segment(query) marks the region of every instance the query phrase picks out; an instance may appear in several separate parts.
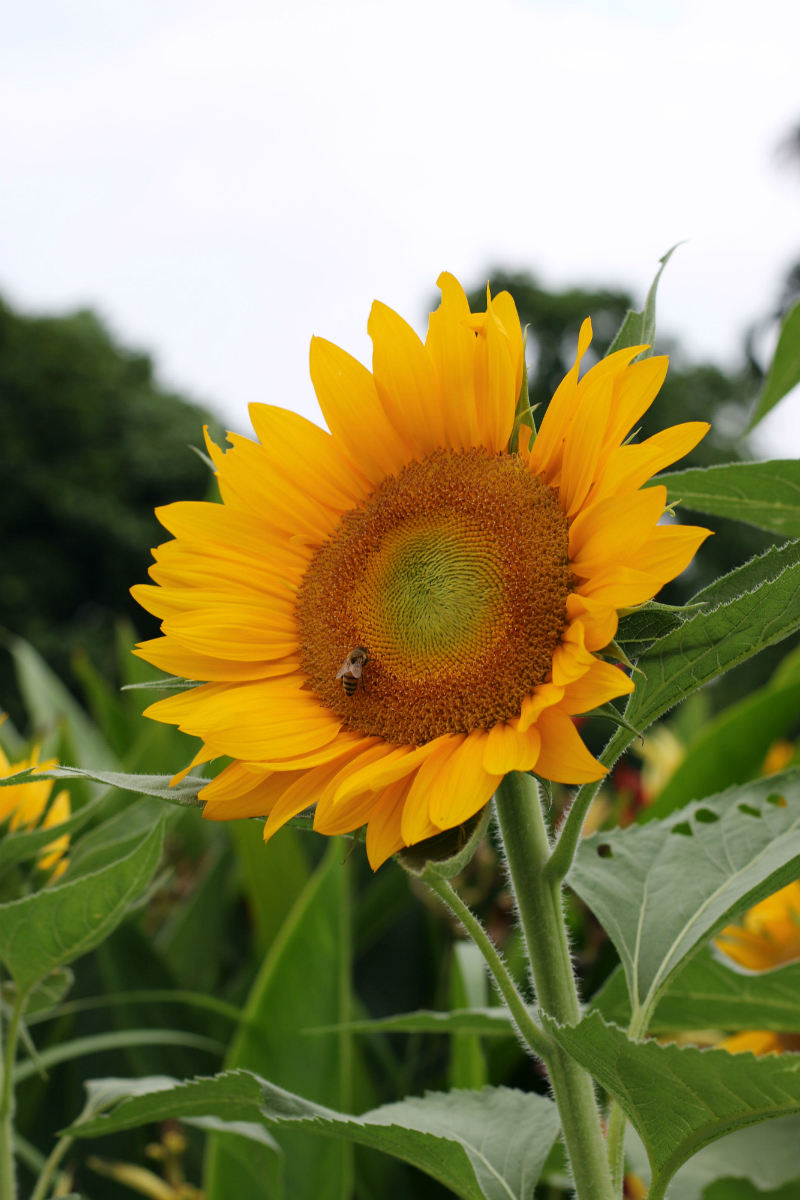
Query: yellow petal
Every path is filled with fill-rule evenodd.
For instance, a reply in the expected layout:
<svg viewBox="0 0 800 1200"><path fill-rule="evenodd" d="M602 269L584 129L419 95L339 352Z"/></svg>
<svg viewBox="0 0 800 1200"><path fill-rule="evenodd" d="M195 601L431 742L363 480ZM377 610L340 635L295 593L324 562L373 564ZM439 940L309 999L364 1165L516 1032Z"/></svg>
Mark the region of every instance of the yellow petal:
<svg viewBox="0 0 800 1200"><path fill-rule="evenodd" d="M411 845L440 832L440 828L432 823L430 805L433 788L442 768L457 751L465 739L463 734L445 736L438 739L436 749L428 757L417 772L404 805L401 823L401 833L405 845Z"/></svg>
<svg viewBox="0 0 800 1200"><path fill-rule="evenodd" d="M433 364L417 334L398 314L379 301L374 301L368 323L368 332L373 342L373 375L379 399L393 429L399 431L403 439L420 456L431 454L435 449L448 446L444 409Z"/></svg>
<svg viewBox="0 0 800 1200"><path fill-rule="evenodd" d="M594 479L610 414L613 385L613 378L605 375L597 378L591 387L585 389L565 438L559 499L562 508L570 518L576 515L584 504Z"/></svg>
<svg viewBox="0 0 800 1200"><path fill-rule="evenodd" d="M176 537L200 541L210 549L214 547L224 554L227 548L235 548L242 553L250 555L257 562L264 562L265 558L276 571L291 570L303 574L313 553L308 547L292 542L270 522L258 517L252 513L209 502L181 501L155 509L156 518Z"/></svg>
<svg viewBox="0 0 800 1200"><path fill-rule="evenodd" d="M525 732L538 720L539 716L544 709L559 704L564 695L564 687L558 686L552 683L547 683L537 686L531 694L523 698L518 726L520 732Z"/></svg>
<svg viewBox="0 0 800 1200"><path fill-rule="evenodd" d="M470 734L441 765L430 785L431 790L429 805L431 821L442 830L454 828L470 818L490 800L502 778L502 773L487 772L483 764L488 735L483 729Z"/></svg>
<svg viewBox="0 0 800 1200"><path fill-rule="evenodd" d="M771 1031L744 1031L721 1040L716 1048L723 1049L732 1054L737 1054L749 1052L756 1056L782 1052L783 1046L779 1035Z"/></svg>
<svg viewBox="0 0 800 1200"><path fill-rule="evenodd" d="M213 682L253 680L291 674L299 669L299 659L290 657L269 661L235 661L221 659L198 653L187 648L171 638L163 637L140 643L132 653L163 671L180 678Z"/></svg>
<svg viewBox="0 0 800 1200"><path fill-rule="evenodd" d="M366 849L369 862L374 871L405 845L401 832L402 811L412 783L410 778L403 778L388 786L377 799L367 827Z"/></svg>
<svg viewBox="0 0 800 1200"><path fill-rule="evenodd" d="M521 326L515 302L509 291L504 291L497 294L491 301L491 307L502 331L508 347L514 370L514 392L515 406L521 390L523 370L524 348Z"/></svg>
<svg viewBox="0 0 800 1200"><path fill-rule="evenodd" d="M607 444L611 447L619 446L639 419L649 408L662 385L668 368L668 360L666 356L657 356L645 359L628 367L619 378L615 393L611 419L607 434Z"/></svg>
<svg viewBox="0 0 800 1200"><path fill-rule="evenodd" d="M541 742L540 736L535 726L529 728L524 732L520 732L516 723L506 722L499 722L490 730L486 741L483 759L483 767L489 774L502 775L514 770L521 771L533 770L538 758Z"/></svg>
<svg viewBox="0 0 800 1200"><path fill-rule="evenodd" d="M265 842L290 819L306 808L316 803L320 804L326 791L342 770L342 760L338 760L324 764L305 772L284 792L271 810L264 832ZM350 755L357 761L362 757L357 750L353 750ZM374 753L368 750L367 754Z"/></svg>
<svg viewBox="0 0 800 1200"><path fill-rule="evenodd" d="M130 589L131 594L140 605L159 619L163 619L194 610L222 606L235 606L239 600L246 605L256 606L264 611L273 626L289 629L293 628L296 599L286 588L282 597L247 594L243 595L223 591L186 587L156 587L144 584L137 584Z"/></svg>
<svg viewBox="0 0 800 1200"><path fill-rule="evenodd" d="M379 400L372 374L359 362L340 348L321 338L313 337L310 351L310 373L319 404L331 433L347 458L353 461L374 486L387 476L398 473L413 456L411 449L405 443L401 434L393 428Z"/></svg>
<svg viewBox="0 0 800 1200"><path fill-rule="evenodd" d="M591 321L588 317L582 324L579 336L575 364L559 385L546 411L537 437L531 450L530 468L543 476L546 482L550 482L553 474L560 464L564 440L577 400L578 375L581 361L592 339Z"/></svg>
<svg viewBox="0 0 800 1200"><path fill-rule="evenodd" d="M615 609L637 606L652 598L663 586L661 581L654 576L630 567L612 567L596 573L587 579L579 582L576 590L579 595L595 599Z"/></svg>
<svg viewBox="0 0 800 1200"><path fill-rule="evenodd" d="M242 789L238 794L219 798L211 798L207 800L202 814L204 819L216 821L236 820L268 815L281 798L293 784L305 776L307 771L267 775L256 781L254 786L246 788L242 782ZM206 788L199 795L200 799L205 799Z"/></svg>
<svg viewBox="0 0 800 1200"><path fill-rule="evenodd" d="M639 444L617 447L610 455L597 486L592 492L591 503L595 503L610 496L628 493L638 490L647 480L691 451L708 431L711 426L704 422L690 422L668 428Z"/></svg>
<svg viewBox="0 0 800 1200"><path fill-rule="evenodd" d="M213 749L207 745L203 744L187 767L180 771L171 778L169 786L171 787L175 786L183 780L191 771L195 766L203 764L213 760L217 755Z"/></svg>
<svg viewBox="0 0 800 1200"><path fill-rule="evenodd" d="M284 658L295 653L299 647L297 627L294 618L288 619L265 607L238 605L217 606L179 614L163 621L162 628L165 635L173 638L188 649L213 657L238 661L260 661Z"/></svg>
<svg viewBox="0 0 800 1200"><path fill-rule="evenodd" d="M256 765L275 771L282 771L311 768L333 760L347 756L353 751L360 753L378 745L385 746L384 740L373 737L366 737L342 728L334 740L322 748L309 754L288 758L280 758Z"/></svg>
<svg viewBox="0 0 800 1200"><path fill-rule="evenodd" d="M421 747L386 747L392 751L378 762L349 777L337 790L334 799L336 803L365 791L378 791L416 771L419 767L435 750L440 739L437 738Z"/></svg>
<svg viewBox="0 0 800 1200"><path fill-rule="evenodd" d="M664 510L667 494L666 487L658 486L627 496L615 497L592 506L577 516L570 529L569 546L570 559L575 574L586 578L598 571L617 565L625 565L632 561L635 566L646 571L647 567L640 563L638 552L655 528Z"/></svg>
<svg viewBox="0 0 800 1200"><path fill-rule="evenodd" d="M666 582L677 577L689 564L700 546L707 537L712 536L711 531L699 527L678 525L656 527L645 543L635 555L636 567Z"/></svg>
<svg viewBox="0 0 800 1200"><path fill-rule="evenodd" d="M585 633L582 621L576 619L566 629L553 655L552 666L552 682L559 687L563 687L583 676L594 662L594 657L585 647Z"/></svg>
<svg viewBox="0 0 800 1200"><path fill-rule="evenodd" d="M614 639L618 626L618 617L616 609L608 604L598 600L573 593L567 597L567 616L570 621L580 618L584 633L584 644L587 650L596 651L604 648Z"/></svg>
<svg viewBox="0 0 800 1200"><path fill-rule="evenodd" d="M474 374L476 343L475 333L465 323L470 315L469 305L463 289L454 276L444 271L436 282L442 293L441 306L430 315L425 347L432 361L444 410L451 445L458 450L481 445L476 410Z"/></svg>
<svg viewBox="0 0 800 1200"><path fill-rule="evenodd" d="M487 309L486 318L477 339L475 354L475 392L478 423L482 443L491 453L499 453L506 448L513 424L517 395L515 391L516 370L506 338L501 330L490 302Z"/></svg>
<svg viewBox="0 0 800 1200"><path fill-rule="evenodd" d="M582 741L570 717L555 708L549 708L542 712L537 722L542 742L536 773L547 779L566 784L581 784L598 780L607 774L607 769L594 759Z"/></svg>
<svg viewBox="0 0 800 1200"><path fill-rule="evenodd" d="M568 715L579 715L622 695L628 694L634 690L634 683L621 669L614 665L595 658L590 670L578 680L567 685L564 690L564 695L558 706L560 711Z"/></svg>
<svg viewBox="0 0 800 1200"><path fill-rule="evenodd" d="M309 489L320 502L342 513L357 504L371 489L368 479L342 453L331 435L295 412L267 404L253 403L248 406L253 427L265 452L276 472L302 490Z"/></svg>

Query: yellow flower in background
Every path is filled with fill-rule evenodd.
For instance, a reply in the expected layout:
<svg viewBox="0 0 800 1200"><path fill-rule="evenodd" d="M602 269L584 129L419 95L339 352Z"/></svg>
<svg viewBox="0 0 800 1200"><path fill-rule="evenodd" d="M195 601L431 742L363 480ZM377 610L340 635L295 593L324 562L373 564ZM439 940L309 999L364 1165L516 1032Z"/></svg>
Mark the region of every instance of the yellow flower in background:
<svg viewBox="0 0 800 1200"><path fill-rule="evenodd" d="M727 926L716 940L718 948L740 965L751 970L768 970L800 958L800 882L796 881L756 905L745 914L742 925ZM800 1034L783 1034L770 1031L744 1031L724 1040L720 1045L734 1053L749 1051L757 1055L800 1049Z"/></svg>
<svg viewBox="0 0 800 1200"><path fill-rule="evenodd" d="M531 769L558 782L579 784L606 774L581 741L571 717L634 689L627 675L597 655L615 638L619 609L644 603L687 566L708 531L660 522L667 489L641 485L693 448L709 428L699 421L671 428L635 446L622 443L658 393L668 367L666 358L634 359L645 347L625 348L578 375L591 339L591 323L583 322L575 363L553 397L536 439L523 423L517 453L508 450L523 373L523 339L511 295L487 296L487 311L472 314L460 283L443 273L441 307L431 315L426 342L384 304L374 303L367 328L373 341L373 372L326 340L311 340L311 375L330 434L288 410L257 403L249 410L260 444L232 433L227 453L209 442L224 504L176 502L156 514L176 539L155 550L154 583L131 589L139 602L162 620L163 637L140 645L137 654L169 673L205 683L150 706L146 714L203 739L195 764L226 754L236 760L201 792L207 818L222 820L268 814L265 838L306 807L316 803L315 829L333 835L367 826L367 852L374 869L395 851L462 823L486 805L506 771Z"/></svg>
<svg viewBox="0 0 800 1200"><path fill-rule="evenodd" d="M48 802L55 783L51 779L9 786L0 789L0 823L8 822L10 832L32 829L41 823L41 828L54 828L70 817L70 799L68 790L60 791L48 808ZM69 845L69 835L62 835L46 847L39 856L38 865L43 871L53 869L53 878L57 878L67 867L65 855ZM56 760L39 761L37 748L30 757L11 765L0 746L0 777L6 777L36 766L43 770L56 765ZM0 725L6 718L6 714L0 714Z"/></svg>

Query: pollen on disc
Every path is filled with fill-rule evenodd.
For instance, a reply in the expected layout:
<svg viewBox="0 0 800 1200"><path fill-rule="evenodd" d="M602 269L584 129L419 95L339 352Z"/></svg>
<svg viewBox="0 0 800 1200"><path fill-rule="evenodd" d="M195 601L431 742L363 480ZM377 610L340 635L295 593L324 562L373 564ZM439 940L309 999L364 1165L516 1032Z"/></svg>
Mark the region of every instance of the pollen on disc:
<svg viewBox="0 0 800 1200"><path fill-rule="evenodd" d="M460 452L441 451L385 480L361 507L348 511L308 566L297 601L302 663L311 687L350 729L397 743L418 745L450 731L467 733L519 714L521 699L549 674L553 653L566 624L566 599L574 584L568 558L568 525L555 493L513 456L493 456L481 448ZM365 687L348 697L336 673L355 646L365 646L370 659L364 670Z"/></svg>

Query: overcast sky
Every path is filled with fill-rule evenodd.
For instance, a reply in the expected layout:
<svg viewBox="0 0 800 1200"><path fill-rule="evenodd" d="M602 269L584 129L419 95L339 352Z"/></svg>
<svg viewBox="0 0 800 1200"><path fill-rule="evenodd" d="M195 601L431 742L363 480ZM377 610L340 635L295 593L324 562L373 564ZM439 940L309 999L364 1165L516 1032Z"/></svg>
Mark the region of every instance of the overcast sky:
<svg viewBox="0 0 800 1200"><path fill-rule="evenodd" d="M234 429L248 430L247 402L266 399L319 419L307 371L310 334L326 335L369 363L366 322L372 298L380 297L422 330L438 272L448 268L470 287L485 279L492 264L533 269L547 284L602 283L625 285L641 297L664 250L686 238L663 278L659 322L697 358L735 361L744 329L773 306L785 268L800 256L800 170L778 165L775 148L800 116L800 6L793 0L364 0L32 0L4 5L0 44L0 290L28 311L59 311L88 304L105 316L120 339L153 352L163 380L209 405ZM795 394L771 421L770 451L800 454L800 398Z"/></svg>

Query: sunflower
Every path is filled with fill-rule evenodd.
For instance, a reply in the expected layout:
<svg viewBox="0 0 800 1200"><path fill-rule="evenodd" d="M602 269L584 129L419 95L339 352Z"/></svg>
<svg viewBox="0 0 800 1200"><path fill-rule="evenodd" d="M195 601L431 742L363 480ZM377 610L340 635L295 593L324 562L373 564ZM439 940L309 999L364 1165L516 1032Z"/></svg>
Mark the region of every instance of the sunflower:
<svg viewBox="0 0 800 1200"><path fill-rule="evenodd" d="M8 822L10 832L33 829L41 822L41 829L54 828L69 818L71 809L69 793L66 789L59 792L48 808L48 804L54 785L52 780L40 781L6 786L0 790L0 823ZM53 869L53 879L58 878L66 869L68 862L65 856L69 843L69 835L62 835L44 848L38 859L39 868L45 871ZM39 753L37 748L27 759L11 764L0 746L0 777L6 777L36 766L43 770L57 765L56 759L39 762ZM6 714L0 714L0 725L6 720Z"/></svg>
<svg viewBox="0 0 800 1200"><path fill-rule="evenodd" d="M473 313L457 279L441 275L442 305L430 316L426 343L390 308L375 302L367 325L373 344L373 371L320 337L311 340L311 375L329 433L291 411L258 403L249 409L258 442L231 433L226 453L208 440L223 504L178 502L156 512L175 539L155 550L154 583L132 588L135 598L162 621L163 637L140 644L137 654L169 673L203 683L149 707L146 714L204 740L193 765L226 755L235 760L200 792L206 818L221 820L266 815L265 838L312 804L316 830L333 835L367 826L366 847L373 869L401 848L463 824L488 802L506 771L533 771L554 781L578 785L606 774L582 741L571 718L634 689L625 671L598 655L616 636L619 609L641 605L686 567L708 531L660 521L665 511L666 487L641 487L655 473L690 451L709 428L704 422L679 425L634 446L623 441L652 402L665 378L667 358L634 359L649 347L631 346L578 373L592 337L590 320L583 322L574 365L557 389L536 437L530 415L514 423L523 380L523 337L511 295L487 296L486 312Z"/></svg>

